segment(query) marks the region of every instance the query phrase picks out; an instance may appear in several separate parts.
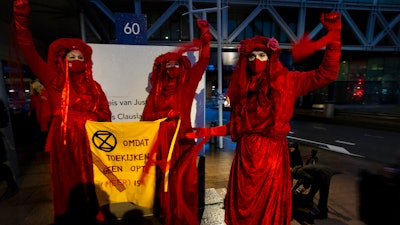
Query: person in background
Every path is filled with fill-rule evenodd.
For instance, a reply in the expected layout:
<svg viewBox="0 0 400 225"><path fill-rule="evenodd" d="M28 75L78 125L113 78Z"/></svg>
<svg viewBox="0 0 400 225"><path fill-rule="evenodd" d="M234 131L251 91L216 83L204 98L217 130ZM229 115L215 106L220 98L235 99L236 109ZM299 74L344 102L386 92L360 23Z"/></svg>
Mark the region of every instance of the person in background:
<svg viewBox="0 0 400 225"><path fill-rule="evenodd" d="M303 162L300 150L299 149L299 144L296 142L292 142L292 141L288 143L289 152L290 158L290 167L293 168L297 166L303 166Z"/></svg>
<svg viewBox="0 0 400 225"><path fill-rule="evenodd" d="M9 124L9 120L8 109L4 103L2 99L0 99L0 180L4 179L7 185L5 192L0 196L0 200L5 200L10 198L15 195L19 191L19 187L16 181L13 173L10 167L6 164L8 160L7 147L7 143L8 141L6 137L3 132L3 128L6 128Z"/></svg>
<svg viewBox="0 0 400 225"><path fill-rule="evenodd" d="M90 187L94 186L92 155L85 127L86 121L111 121L111 113L106 96L101 87L92 77L92 48L79 38L61 38L52 42L49 47L47 61L43 60L36 50L29 27L30 6L28 0L14 0L14 21L17 43L27 64L35 75L47 89L53 117L46 141L45 151L50 152L50 167L52 182L54 220L57 225L65 223L63 216L66 212L72 190L75 196L85 196L85 200L79 202L87 207L80 205L76 207L87 211L78 212L82 217L79 223L92 224L104 220L101 213L92 216L99 209L97 198L93 188L76 188L80 187ZM80 191L83 193L76 193L75 189Z"/></svg>
<svg viewBox="0 0 400 225"><path fill-rule="evenodd" d="M299 148L298 143L289 142L290 165L292 178L297 180L301 184L296 186L293 194L296 195L301 194L298 196L294 196L293 200L294 212L299 208L306 209L313 214L312 217L307 217L303 219L324 219L328 218L328 200L331 180L333 176L340 173L339 171L328 166L320 164L303 164ZM314 210L314 197L319 192L319 196L316 210ZM294 217L300 215L295 213ZM316 157L316 155L312 155L311 157ZM304 212L306 210L298 210Z"/></svg>
<svg viewBox="0 0 400 225"><path fill-rule="evenodd" d="M230 225L257 225L261 224L276 225L287 225L291 224L292 202L292 185L290 169L290 160L286 136L290 130L290 120L293 114L295 102L298 98L313 90L320 88L334 81L338 76L341 51L341 26L340 13L334 12L321 14L321 22L328 32L323 38L314 42L304 38L292 48L293 59L297 62L309 56L326 45L326 49L321 63L316 69L308 71L290 71L281 64L279 57L281 52L278 41L274 38L259 36L242 40L239 47L239 59L234 70L227 94L229 98L231 108L230 123L212 128L197 128L191 133L187 133L188 137L197 138L202 137L230 135L232 140L237 143L234 157L231 168L226 196L224 201L225 213L225 224Z"/></svg>
<svg viewBox="0 0 400 225"><path fill-rule="evenodd" d="M47 90L40 82L37 78L31 84L31 100L29 109L28 114L35 123L33 123L38 125L33 127L38 128L39 133L38 138L38 146L42 151L44 148L45 142L50 125L51 119L50 104ZM34 132L37 130L35 128Z"/></svg>
<svg viewBox="0 0 400 225"><path fill-rule="evenodd" d="M157 188L155 209L160 211L155 213L165 225L195 225L200 223L200 219L198 215L199 206L198 177L196 162L199 152L193 139L184 137L186 133L192 130L191 119L190 117L192 104L198 84L202 77L209 62L210 54L210 42L212 37L209 31L209 25L207 21L203 20L196 20L201 33L200 39L195 39L190 43L182 45L174 51L168 52L157 57L154 62L152 74L150 80L152 86L143 112L142 121L151 121L168 117L166 121L161 123L159 134L160 146L156 151L158 163L163 168L158 170L157 181ZM181 122L170 163L166 162L170 144L180 120ZM183 56L182 52L199 50L199 60L192 65L187 56ZM167 165L170 166L168 186L168 190L164 191L164 175Z"/></svg>

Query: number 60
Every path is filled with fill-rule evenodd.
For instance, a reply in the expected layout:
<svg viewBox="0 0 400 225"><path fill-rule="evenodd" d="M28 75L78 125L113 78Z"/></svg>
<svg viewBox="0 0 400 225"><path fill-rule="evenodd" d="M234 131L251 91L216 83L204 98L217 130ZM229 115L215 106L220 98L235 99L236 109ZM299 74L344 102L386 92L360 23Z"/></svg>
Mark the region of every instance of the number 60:
<svg viewBox="0 0 400 225"><path fill-rule="evenodd" d="M131 27L129 22L127 23L126 24L124 28L124 33L129 35L130 34L138 35L140 32L140 25L137 23L132 23L132 25Z"/></svg>

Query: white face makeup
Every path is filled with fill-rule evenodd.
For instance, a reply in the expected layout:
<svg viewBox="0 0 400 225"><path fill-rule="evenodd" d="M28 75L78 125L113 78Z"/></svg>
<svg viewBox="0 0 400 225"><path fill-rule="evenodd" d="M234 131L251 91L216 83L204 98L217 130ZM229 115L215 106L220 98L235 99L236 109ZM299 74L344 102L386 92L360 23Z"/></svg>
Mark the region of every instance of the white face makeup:
<svg viewBox="0 0 400 225"><path fill-rule="evenodd" d="M179 68L180 66L178 61L168 61L166 64L166 68Z"/></svg>
<svg viewBox="0 0 400 225"><path fill-rule="evenodd" d="M81 51L79 50L74 50L70 51L69 53L67 53L66 57L68 61L73 61L75 60L84 61L84 57Z"/></svg>
<svg viewBox="0 0 400 225"><path fill-rule="evenodd" d="M252 61L256 59L256 58L260 60L261 61L266 61L268 60L268 56L265 52L261 51L252 51L248 56L248 61Z"/></svg>

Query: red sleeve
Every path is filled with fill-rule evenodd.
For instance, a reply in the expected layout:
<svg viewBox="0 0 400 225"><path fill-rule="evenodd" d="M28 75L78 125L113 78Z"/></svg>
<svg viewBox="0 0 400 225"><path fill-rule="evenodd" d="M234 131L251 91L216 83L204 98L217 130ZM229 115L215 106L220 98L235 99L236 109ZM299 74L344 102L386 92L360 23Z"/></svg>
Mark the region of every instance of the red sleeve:
<svg viewBox="0 0 400 225"><path fill-rule="evenodd" d="M188 74L190 77L187 84L191 90L196 90L197 87L208 65L210 57L210 42L206 42L205 44L204 42L199 52L199 59L188 72Z"/></svg>
<svg viewBox="0 0 400 225"><path fill-rule="evenodd" d="M17 42L22 54L24 59L32 71L41 81L45 86L49 85L47 76L49 73L49 69L46 63L38 53L34 44L31 32L30 33L29 26L28 16L26 9L21 10L14 6L14 20L16 32L16 36ZM29 5L25 5L24 6L29 8Z"/></svg>
<svg viewBox="0 0 400 225"><path fill-rule="evenodd" d="M221 126L213 127L210 128L211 136L225 136L230 134L230 123L228 123L226 124Z"/></svg>
<svg viewBox="0 0 400 225"><path fill-rule="evenodd" d="M321 65L316 69L311 71L303 72L293 72L294 78L295 79L294 83L300 85L294 85L294 93L297 97L306 95L309 92L324 86L336 80L339 72L341 52L341 43L337 41L329 43L326 47L325 53Z"/></svg>
<svg viewBox="0 0 400 225"><path fill-rule="evenodd" d="M147 101L144 108L142 115L142 121L152 121L167 117L168 115L168 111L165 111L155 112L154 107L154 101L155 101L153 92L150 92L149 97L148 95Z"/></svg>
<svg viewBox="0 0 400 225"><path fill-rule="evenodd" d="M100 85L96 82L96 84L100 93L99 98L99 107L96 113L98 121L103 122L108 121L106 122L110 122L111 120L111 112L107 98Z"/></svg>

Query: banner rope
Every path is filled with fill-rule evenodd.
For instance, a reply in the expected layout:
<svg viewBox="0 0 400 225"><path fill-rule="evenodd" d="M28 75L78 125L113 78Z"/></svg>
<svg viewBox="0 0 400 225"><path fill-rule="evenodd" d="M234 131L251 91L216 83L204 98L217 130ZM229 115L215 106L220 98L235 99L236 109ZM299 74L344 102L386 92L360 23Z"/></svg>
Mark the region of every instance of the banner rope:
<svg viewBox="0 0 400 225"><path fill-rule="evenodd" d="M171 143L168 154L166 166L164 181L164 192L167 192L168 190L168 179L169 175L170 163L172 156L173 151L175 146L176 140L180 127L181 123L181 119L179 118L175 132L172 140Z"/></svg>

